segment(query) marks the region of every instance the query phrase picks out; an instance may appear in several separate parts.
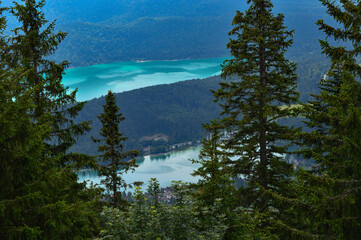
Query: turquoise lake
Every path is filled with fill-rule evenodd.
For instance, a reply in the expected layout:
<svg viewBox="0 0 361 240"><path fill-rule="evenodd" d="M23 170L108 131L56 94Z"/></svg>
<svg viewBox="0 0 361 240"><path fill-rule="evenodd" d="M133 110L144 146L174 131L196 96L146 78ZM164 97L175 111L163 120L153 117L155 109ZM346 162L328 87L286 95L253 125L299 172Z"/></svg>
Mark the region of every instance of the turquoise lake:
<svg viewBox="0 0 361 240"><path fill-rule="evenodd" d="M78 88L77 100L80 101L88 100L106 95L109 89L115 92L122 92L154 85L174 83L180 81L193 79L210 77L221 73L221 64L227 58L209 58L205 59L180 60L168 61L145 61L139 62L135 61L129 62L119 62L104 64L90 66L71 69L66 70L62 82L72 90Z"/></svg>
<svg viewBox="0 0 361 240"><path fill-rule="evenodd" d="M108 90L115 92L121 92L154 85L174 83L180 81L193 79L210 77L221 73L221 64L227 58L209 58L207 59L179 60L173 61L168 61L120 62L83 67L66 70L63 80L64 85L68 86L72 90L78 88L77 101L89 100L107 94ZM188 160L198 158L200 147L192 147L185 150L157 156L148 156L138 159L139 166L134 173L128 173L124 175L124 179L129 183L136 181L141 181L146 184L150 179L155 177L159 180L161 187L170 186L173 180L181 180L187 182L197 182L199 178L189 175L200 166L193 164ZM96 184L101 182L95 171L84 171L79 173L79 181L89 180Z"/></svg>
<svg viewBox="0 0 361 240"><path fill-rule="evenodd" d="M131 183L135 181L143 181L146 186L150 178L156 178L159 182L161 187L171 186L173 180L181 180L184 182L190 182L195 183L200 178L189 175L201 165L197 164L193 164L189 159L194 159L198 158L200 147L191 147L185 150L177 151L166 154L154 156L146 156L137 160L139 167L133 172L128 172L127 174L123 174L123 177L127 183ZM91 181L98 184L100 183L100 179L95 171L85 171L78 173L80 183L81 182L86 181Z"/></svg>

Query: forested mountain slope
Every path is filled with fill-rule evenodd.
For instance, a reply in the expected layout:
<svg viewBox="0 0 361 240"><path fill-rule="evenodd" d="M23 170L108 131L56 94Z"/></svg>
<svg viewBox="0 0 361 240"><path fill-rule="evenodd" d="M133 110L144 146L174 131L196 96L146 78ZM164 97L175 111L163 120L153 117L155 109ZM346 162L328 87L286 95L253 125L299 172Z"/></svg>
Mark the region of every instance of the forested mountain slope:
<svg viewBox="0 0 361 240"><path fill-rule="evenodd" d="M149 145L158 145L154 142L149 142L143 141L145 136L149 137L160 133L166 135L168 139L168 143L158 142L158 144L164 144L168 146L172 144L195 140L203 137L204 131L200 124L209 122L219 116L220 110L219 104L213 103L213 97L210 90L215 90L219 88L219 82L224 81L219 76L209 77L211 78L191 80L165 85L158 85L115 94L118 106L126 118L121 124L121 131L130 138L126 143L127 148L132 149L136 148L140 150ZM101 113L105 102L104 97L100 97L87 102L85 106L78 116L77 121L92 120L92 131L88 134L80 139L72 151L93 154L97 154L95 143L91 141L90 136L97 137L101 126L99 121L96 116ZM309 98L309 93L317 93L317 83L322 77L327 70L328 63L309 62L305 61L298 65L297 72L299 76L299 87L300 95L302 102Z"/></svg>
<svg viewBox="0 0 361 240"><path fill-rule="evenodd" d="M127 60L146 59L156 60L217 57L228 55L228 51L225 46L228 41L227 33L232 29L231 22L237 9L243 10L247 7L245 1L235 0L224 1L220 0L145 0L137 1L115 0L101 1L91 0L87 1L83 0L74 1L47 0L44 10L46 17L50 20L57 19L57 28L68 33L67 37L60 46L54 57L59 60L67 59L72 63L72 67ZM275 2L275 11L284 13L287 26L291 29L295 29L294 45L288 52L292 60L298 61L306 58L314 60L321 56L317 39L322 36L314 22L325 14L319 1L306 0L301 3L291 0L281 0ZM17 24L13 19L9 19L9 27L11 28ZM13 1L5 0L3 4L8 5Z"/></svg>
<svg viewBox="0 0 361 240"><path fill-rule="evenodd" d="M199 139L203 137L204 131L200 125L217 117L220 112L220 106L212 102L212 95L209 89L218 89L218 83L222 80L218 77L211 77L206 79L185 81L167 85L161 85L115 94L118 107L126 118L121 124L120 129L125 135L129 137L125 145L130 149L141 149L149 144L156 145L156 143L143 141L148 136L150 137L156 134L163 134L167 136L168 142L161 142L167 145ZM96 145L91 141L90 136L99 137L98 134L101 126L99 121L96 116L101 113L105 102L104 97L88 101L78 117L76 121L93 120L91 133L79 139L77 144L71 151L93 154L97 154Z"/></svg>

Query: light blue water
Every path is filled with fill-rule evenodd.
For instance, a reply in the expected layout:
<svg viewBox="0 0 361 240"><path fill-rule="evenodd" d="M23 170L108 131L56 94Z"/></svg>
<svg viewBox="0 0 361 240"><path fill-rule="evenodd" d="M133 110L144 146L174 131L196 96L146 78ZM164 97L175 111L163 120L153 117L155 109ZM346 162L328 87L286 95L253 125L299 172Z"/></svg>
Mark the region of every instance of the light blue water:
<svg viewBox="0 0 361 240"><path fill-rule="evenodd" d="M190 175L193 171L199 168L201 166L198 164L194 164L188 159L194 159L198 158L200 147L192 147L182 151L176 151L168 154L156 156L146 156L138 160L139 167L133 172L128 172L127 174L123 174L123 177L127 183L132 183L135 181L143 181L146 185L151 178L156 178L159 182L161 187L171 186L173 180L181 180L184 182L190 182L194 183L198 181L199 177L194 177ZM100 179L95 171L83 171L78 174L80 182L88 180L98 184L100 183Z"/></svg>
<svg viewBox="0 0 361 240"><path fill-rule="evenodd" d="M204 78L221 74L221 69L220 65L226 58L209 58L207 59L184 60L168 61L120 62L97 65L71 69L66 70L63 80L64 85L69 87L72 90L78 88L77 101L89 100L107 94L108 90L115 92L122 92L153 85L174 83L179 81L200 78Z"/></svg>
<svg viewBox="0 0 361 240"><path fill-rule="evenodd" d="M72 90L78 88L77 100L82 101L105 95L109 89L115 92L122 92L153 85L164 84L168 84L184 80L207 77L221 74L221 69L220 65L226 58L212 58L210 59L180 60L174 61L126 62L120 62L90 66L66 70L63 80L64 85L68 86ZM135 181L141 181L146 183L152 178L156 177L159 180L161 187L170 186L173 180L181 180L187 182L196 182L199 178L189 175L200 166L193 164L188 160L197 158L200 150L199 146L182 151L174 152L166 155L156 156L147 156L138 160L139 166L134 173L128 173L123 176L127 183L131 183ZM79 174L79 181L89 180L95 183L100 183L100 180L95 171L84 171Z"/></svg>

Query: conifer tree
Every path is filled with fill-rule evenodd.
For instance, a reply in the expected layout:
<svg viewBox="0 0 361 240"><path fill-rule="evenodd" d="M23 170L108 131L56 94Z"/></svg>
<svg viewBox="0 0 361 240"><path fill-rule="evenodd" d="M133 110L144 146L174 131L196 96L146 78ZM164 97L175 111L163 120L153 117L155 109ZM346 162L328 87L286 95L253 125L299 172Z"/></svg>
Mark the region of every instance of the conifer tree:
<svg viewBox="0 0 361 240"><path fill-rule="evenodd" d="M105 103L103 107L103 112L98 117L102 124L102 127L100 131L100 135L105 138L99 139L92 138L94 142L102 143L105 144L98 147L98 151L103 153L101 154L100 159L103 163L98 165L98 173L100 177L106 177L101 182L113 196L112 202L113 206L117 206L122 202L120 188L126 188L129 184L125 182L121 175L129 171L134 171L137 166L134 157L140 153L136 150L124 151L123 141L127 139L119 130L119 123L126 118L119 111L119 109L116 104L116 100L114 95L110 90L105 99Z"/></svg>
<svg viewBox="0 0 361 240"><path fill-rule="evenodd" d="M49 145L46 141L54 130L54 113L50 110L52 106L50 101L58 98L55 93L47 95L41 89L52 88L58 85L45 81L41 81L35 84L30 81L35 70L22 63L32 60L30 55L25 56L20 54L16 57L15 53L22 50L13 46L13 42L1 35L0 51L1 55L0 72L0 169L0 239L81 239L93 237L98 230L96 214L96 205L97 201L96 192L85 189L85 184L77 183L77 176L70 167L62 168L57 166L61 156L49 154ZM30 27L25 22L37 18L41 12L32 11L31 1L27 1L27 5L21 7L21 23L24 29ZM30 40L28 35L36 36L36 32L28 31L21 38ZM2 34L5 24L5 19L0 17L0 30ZM17 42L16 46L21 48L28 45ZM36 101L36 96L42 96L42 101ZM53 41L48 41L48 47L52 48ZM34 49L43 51L47 47L43 45L44 49L36 47ZM44 106L47 97L50 106Z"/></svg>
<svg viewBox="0 0 361 240"><path fill-rule="evenodd" d="M22 214L22 207L20 206L21 198L26 198L26 195L31 196L27 198L35 198L34 195L18 193L19 194L13 194L20 191L27 192L25 186L30 184L35 180L39 173L39 167L37 159L41 157L43 143L41 138L38 137L42 135L40 126L36 127L32 124L31 119L27 114L31 107L31 101L29 101L30 91L23 92L20 96L19 77L21 71L11 73L5 70L5 64L2 60L0 63L0 177L0 239L10 239L25 235L27 231L32 231L31 226L21 226L17 225L18 219L25 218ZM6 53L6 40L3 34L6 26L6 19L2 16L2 12L7 9L0 8L0 51L2 58Z"/></svg>
<svg viewBox="0 0 361 240"><path fill-rule="evenodd" d="M230 200L228 196L222 196L232 192L233 182L229 173L225 172L224 166L227 158L222 150L221 145L222 130L216 120L215 120L208 124L204 124L203 126L208 133L206 138L202 139L202 147L198 159L193 159L192 162L202 164L199 168L192 173L193 176L200 176L201 178L196 187L201 189L197 193L197 200L204 202L204 206L213 206L216 202L217 199L223 199L223 201L228 201Z"/></svg>
<svg viewBox="0 0 361 240"><path fill-rule="evenodd" d="M27 113L31 108L31 101L29 101L30 91L24 92L20 95L19 78L14 74L4 71L3 63L1 63L0 72L0 177L0 239L25 239L25 236L33 237L38 235L41 229L36 230L27 220L27 216L24 215L24 210L29 207L26 202L39 200L38 194L29 191L27 185L31 185L39 175L40 167L37 160L42 157L43 143L41 136L46 130L46 126L38 123L37 127L32 124L31 119ZM1 53L5 49L2 44ZM23 225L18 223L23 221ZM29 226L24 226L25 222ZM1 21L3 25L5 21ZM25 208L21 205L25 205Z"/></svg>
<svg viewBox="0 0 361 240"><path fill-rule="evenodd" d="M69 62L65 61L58 63L48 60L48 57L54 53L59 45L67 34L63 32L54 33L55 25L55 20L49 24L41 10L45 4L45 0L22 0L23 4L14 2L14 6L10 7L10 12L20 23L20 27L12 30L13 34L8 40L10 43L6 50L7 54L2 57L2 61L6 62L8 70L15 69L20 67L27 70L22 82L21 82L23 90L34 89L33 93L30 97L34 102L33 116L35 123L43 114L51 113L52 130L46 138L47 150L47 154L53 156L62 155L61 164L69 161L70 155L66 156L66 151L76 142L76 137L90 130L90 122L74 123L73 119L83 107L84 103L77 103L76 98L76 91L69 92L69 88L62 85L62 77L64 73L64 69L69 66Z"/></svg>
<svg viewBox="0 0 361 240"><path fill-rule="evenodd" d="M237 208L235 191L236 193L236 186L231 174L227 172L225 166L228 159L221 146L221 140L224 136L221 126L217 120L213 120L210 124L203 124L204 129L207 131L207 137L202 140L202 147L198 159L193 159L191 163L197 163L202 165L191 174L194 176L199 176L200 180L195 184L194 201L193 205L194 205L202 226L206 226L210 224L210 219L218 219L227 225L226 236L230 238L238 236L240 229L239 223L240 219L239 214L236 209ZM217 211L209 211L216 207L217 205Z"/></svg>
<svg viewBox="0 0 361 240"><path fill-rule="evenodd" d="M238 11L233 21L234 29L228 34L233 37L227 45L233 58L224 62L221 76L229 81L221 82L220 89L214 92L214 96L223 109L221 123L228 134L224 144L225 151L229 156L229 160L226 164L227 168L234 176L243 178L248 182L247 186L239 189L239 205L254 213L258 212L265 216L270 216L268 220L280 218L282 211L277 202L264 192L271 191L280 195L289 196L292 192L290 185L290 177L293 172L292 166L282 160L282 156L288 152L287 147L297 130L281 125L276 121L293 116L288 108L279 106L289 106L297 101L298 95L296 88L297 76L295 72L296 67L294 63L286 59L284 55L286 50L292 43L292 31L288 31L283 24L284 18L283 14L273 15L272 10L273 6L270 0L248 0L249 8L243 13ZM259 230L264 229L270 224L264 222L259 226Z"/></svg>
<svg viewBox="0 0 361 240"><path fill-rule="evenodd" d="M307 208L303 207L303 223L308 223L303 229L305 234L309 236L317 236L324 239L359 239L361 235L361 184L361 163L360 159L361 149L361 85L359 81L361 74L361 66L356 62L361 52L360 44L361 40L361 2L344 0L339 3L326 0L320 0L326 8L328 13L339 23L339 27L333 27L322 20L317 21L319 28L325 32L326 36L331 38L342 44L334 46L326 40L320 40L322 51L330 59L331 67L326 76L320 81L320 95L313 95L314 99L304 106L305 110L306 124L312 131L301 134L303 147L301 152L305 158L315 161L315 168L310 171L301 171L298 175L303 203L307 203ZM341 45L348 43L349 47Z"/></svg>
<svg viewBox="0 0 361 240"><path fill-rule="evenodd" d="M69 239L93 237L98 230L95 206L96 195L89 191L83 191L84 184L78 184L76 174L69 168L61 169L53 166L51 158L44 158L45 145L44 138L51 130L51 125L49 121L49 115L43 115L35 125L33 119L29 114L34 107L31 96L33 92L32 88L25 91L21 88L22 77L24 73L20 70L13 72L4 71L4 68L0 68L0 201L0 239Z"/></svg>

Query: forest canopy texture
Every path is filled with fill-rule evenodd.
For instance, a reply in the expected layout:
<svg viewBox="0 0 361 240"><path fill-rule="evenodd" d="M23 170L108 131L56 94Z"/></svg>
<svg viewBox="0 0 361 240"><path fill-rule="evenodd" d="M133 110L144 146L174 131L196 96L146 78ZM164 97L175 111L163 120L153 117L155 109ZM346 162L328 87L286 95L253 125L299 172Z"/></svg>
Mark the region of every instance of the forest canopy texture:
<svg viewBox="0 0 361 240"><path fill-rule="evenodd" d="M157 86L116 95L110 91L105 98L92 100L87 104L75 101L77 90L71 91L61 83L64 71L70 64L66 61L53 61L52 57L68 34L56 30L55 22L47 21L43 9L45 1L23 0L10 4L0 4L0 239L227 239L361 239L361 85L360 81L361 1L351 0L319 0L326 15L316 22L317 30L327 36L318 40L324 58L321 65L301 65L301 69L322 73L318 81L318 89L311 89L311 96L305 97L297 91L307 86L298 86L297 64L302 62L302 57L289 59L287 53L293 49L294 31L287 26L285 16L275 9L271 0L248 0L246 9L235 12L226 46L231 57L223 63L221 77ZM166 188L161 188L156 177L149 180L146 190L142 190L142 182L126 183L121 175L127 171L136 171L137 165L134 159L143 140L148 141L156 128L164 141L174 143L187 139L202 139L202 148L198 158L190 160L201 165L192 175L199 177L199 183L189 184L178 181ZM95 170L102 178L102 186L78 182L77 173L85 169ZM99 121L95 122L91 138L87 133L91 131L92 112L96 112ZM296 167L300 158L310 161L311 167ZM156 91L158 95L158 106L148 104ZM199 1L200 6L214 6L208 1ZM152 121L140 122L145 114L151 117ZM174 130L187 125L191 126L180 133ZM9 18L17 19L18 25L12 27ZM316 35L308 35L310 42L318 41ZM139 7L134 12L147 12ZM188 1L179 1L180 7ZM91 140L99 145L89 145ZM131 186L133 192L125 193Z"/></svg>

